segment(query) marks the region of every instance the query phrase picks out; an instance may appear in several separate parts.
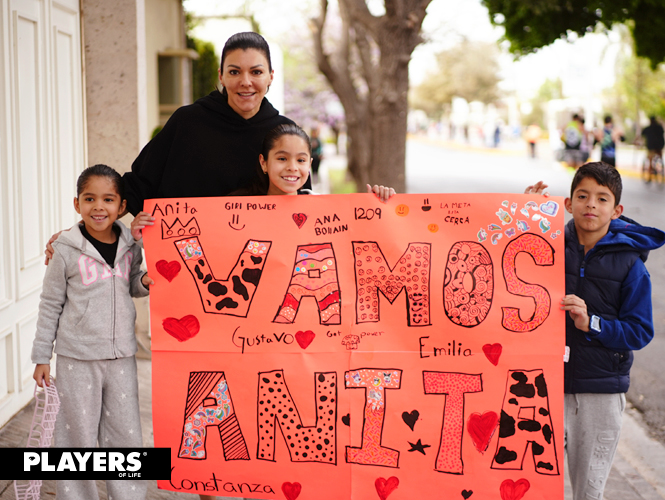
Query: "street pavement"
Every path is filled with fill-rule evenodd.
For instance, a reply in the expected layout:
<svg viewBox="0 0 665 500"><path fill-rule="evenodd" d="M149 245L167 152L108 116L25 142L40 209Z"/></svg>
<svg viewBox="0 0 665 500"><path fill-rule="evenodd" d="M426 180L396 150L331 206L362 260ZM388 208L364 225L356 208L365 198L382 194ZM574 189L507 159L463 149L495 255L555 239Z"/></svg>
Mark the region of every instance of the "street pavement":
<svg viewBox="0 0 665 500"><path fill-rule="evenodd" d="M624 414L621 438L610 476L605 491L605 500L665 500L665 446L650 437L639 412L629 405ZM151 384L151 373L150 352L143 350L139 352L138 366L141 414L144 446L153 446ZM30 428L34 405L34 401L12 418L0 431L0 447L25 447ZM328 192L327 169L345 169L345 158L331 152L321 166L320 175L321 181L314 187L317 192ZM158 490L155 481L149 481L147 500L186 500L199 498L190 494ZM0 500L16 500L13 481L0 479ZM55 498L55 481L44 481L41 491L41 499ZM566 479L564 500L572 500L572 492ZM107 499L103 482L99 481L98 485L101 500ZM634 171L623 171L621 175L635 175ZM142 339L141 345L149 345L149 339ZM503 153L511 154L504 149Z"/></svg>

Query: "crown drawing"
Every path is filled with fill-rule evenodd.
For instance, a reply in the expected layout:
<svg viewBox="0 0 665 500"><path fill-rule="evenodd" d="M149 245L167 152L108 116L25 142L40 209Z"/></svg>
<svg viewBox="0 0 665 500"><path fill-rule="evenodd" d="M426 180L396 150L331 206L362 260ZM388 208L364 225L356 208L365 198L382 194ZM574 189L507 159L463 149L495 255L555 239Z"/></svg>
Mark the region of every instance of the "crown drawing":
<svg viewBox="0 0 665 500"><path fill-rule="evenodd" d="M162 218L162 239L167 239L185 236L199 236L201 233L198 223L193 216L184 226L177 217L170 227Z"/></svg>

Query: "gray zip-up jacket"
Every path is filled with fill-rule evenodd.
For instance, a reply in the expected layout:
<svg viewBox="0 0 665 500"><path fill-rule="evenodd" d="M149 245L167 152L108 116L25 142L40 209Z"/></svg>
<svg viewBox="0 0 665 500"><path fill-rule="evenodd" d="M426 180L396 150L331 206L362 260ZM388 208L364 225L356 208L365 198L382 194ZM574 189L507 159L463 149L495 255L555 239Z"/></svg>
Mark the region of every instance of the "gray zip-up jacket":
<svg viewBox="0 0 665 500"><path fill-rule="evenodd" d="M148 291L140 281L144 273L140 268L142 260L141 249L134 241L130 230L117 220L116 223L121 230L119 237L114 269L110 268L97 250L83 235L78 224L63 232L53 244L54 254L46 270L40 302L37 329L32 351L32 362L36 364L49 364L55 340L55 353L81 360L115 359L134 355L137 350L135 327L136 311L131 297L148 296Z"/></svg>

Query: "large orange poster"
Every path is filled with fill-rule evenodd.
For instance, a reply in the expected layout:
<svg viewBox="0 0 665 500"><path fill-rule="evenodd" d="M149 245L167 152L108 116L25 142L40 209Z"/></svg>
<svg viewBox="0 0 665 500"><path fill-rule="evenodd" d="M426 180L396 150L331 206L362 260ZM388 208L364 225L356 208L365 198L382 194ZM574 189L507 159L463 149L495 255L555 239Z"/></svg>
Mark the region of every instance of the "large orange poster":
<svg viewBox="0 0 665 500"><path fill-rule="evenodd" d="M144 231L148 270L155 281L150 297L153 358L153 411L155 446L172 448L171 480L158 482L161 489L263 499L311 500L367 499L563 499L563 386L564 314L557 305L564 294L563 199L511 194L459 194L397 195L384 205L372 195L353 195L170 199L148 200L144 209L156 217L156 225Z"/></svg>

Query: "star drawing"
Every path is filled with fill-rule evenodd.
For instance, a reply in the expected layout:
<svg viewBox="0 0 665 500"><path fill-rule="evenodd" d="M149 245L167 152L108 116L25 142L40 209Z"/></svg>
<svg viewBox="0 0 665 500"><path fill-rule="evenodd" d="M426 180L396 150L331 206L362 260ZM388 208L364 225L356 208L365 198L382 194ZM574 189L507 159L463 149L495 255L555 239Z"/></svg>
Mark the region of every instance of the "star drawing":
<svg viewBox="0 0 665 500"><path fill-rule="evenodd" d="M411 452L413 451L417 451L425 455L426 455L425 450L425 448L431 447L431 445L423 444L421 443L421 439L419 439L416 444L409 442L408 442L411 447L412 448L407 451Z"/></svg>

